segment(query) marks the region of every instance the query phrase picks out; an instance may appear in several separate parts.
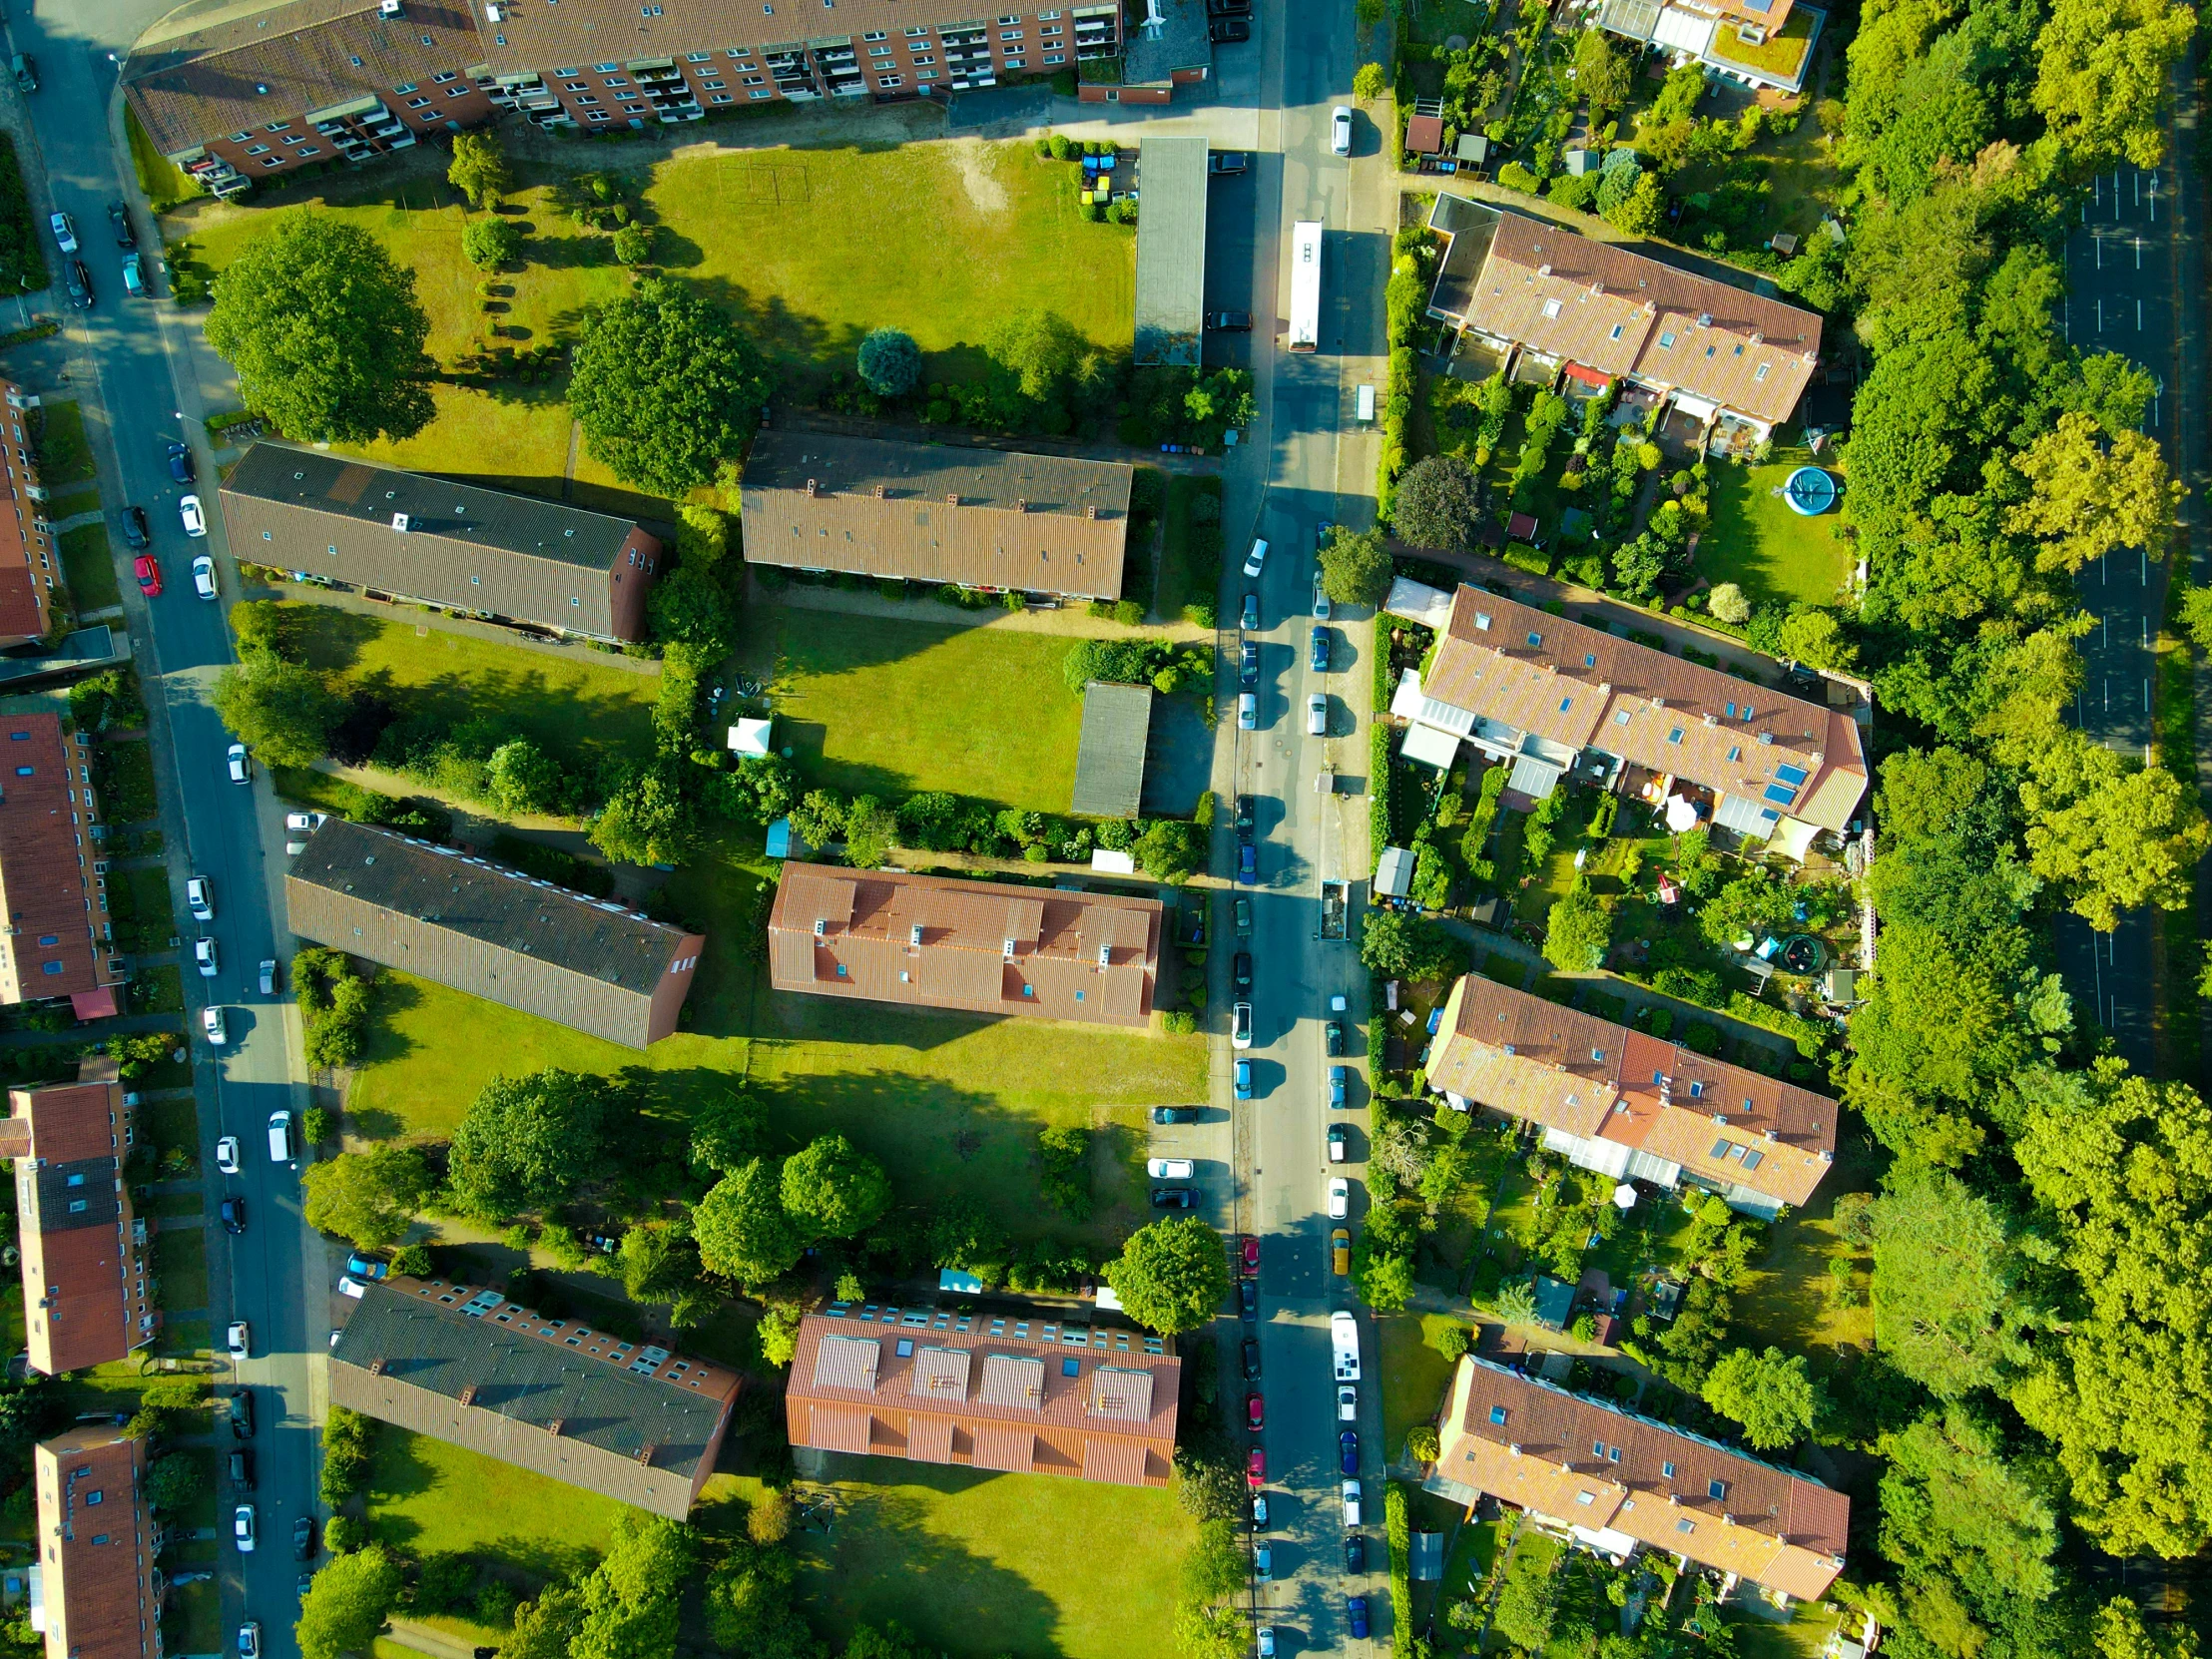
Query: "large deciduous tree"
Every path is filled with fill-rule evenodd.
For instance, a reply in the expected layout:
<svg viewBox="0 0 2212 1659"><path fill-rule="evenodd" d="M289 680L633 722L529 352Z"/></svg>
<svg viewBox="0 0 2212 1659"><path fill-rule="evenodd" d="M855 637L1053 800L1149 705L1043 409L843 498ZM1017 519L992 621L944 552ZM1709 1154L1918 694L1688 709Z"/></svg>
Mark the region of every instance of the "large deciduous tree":
<svg viewBox="0 0 2212 1659"><path fill-rule="evenodd" d="M1392 564L1380 530L1352 531L1340 526L1320 554L1321 583L1329 599L1338 604L1378 606L1387 597L1392 578Z"/></svg>
<svg viewBox="0 0 2212 1659"><path fill-rule="evenodd" d="M434 1192L436 1183L420 1151L407 1147L377 1144L360 1153L347 1153L308 1165L301 1175L303 1212L310 1225L369 1250L398 1244L414 1217Z"/></svg>
<svg viewBox="0 0 2212 1659"><path fill-rule="evenodd" d="M1703 1383L1703 1398L1713 1409L1743 1424L1745 1440L1756 1449L1771 1450L1789 1446L1811 1431L1823 1406L1820 1384L1810 1377L1804 1355L1785 1356L1778 1348L1767 1348L1762 1354L1741 1348L1723 1355Z"/></svg>
<svg viewBox="0 0 2212 1659"><path fill-rule="evenodd" d="M1601 967L1611 940L1612 916L1585 879L1577 878L1548 911L1543 951L1546 960L1563 971L1584 972Z"/></svg>
<svg viewBox="0 0 2212 1659"><path fill-rule="evenodd" d="M1440 926L1427 918L1396 911L1371 912L1364 921L1361 948L1361 960L1372 972L1386 977L1420 980L1442 978L1465 967L1465 953Z"/></svg>
<svg viewBox="0 0 2212 1659"><path fill-rule="evenodd" d="M355 444L410 437L427 425L435 411L427 385L435 367L424 351L429 321L416 297L413 272L393 263L381 244L358 226L302 210L281 216L250 241L216 280L214 304L205 324L208 341L238 371L243 398L294 440Z"/></svg>
<svg viewBox="0 0 2212 1659"><path fill-rule="evenodd" d="M2028 1333L2048 1317L2036 1288L2033 1256L2047 1254L1992 1202L1946 1172L1910 1162L1903 1164L1869 1214L1874 1234L1873 1300L1877 1343L1898 1369L1945 1399L1956 1399L2014 1377L2029 1362Z"/></svg>
<svg viewBox="0 0 2212 1659"><path fill-rule="evenodd" d="M2001 1436L1990 1420L1955 1404L1940 1414L1931 1414L1884 1438L1880 1447L1892 1465L1881 1481L1880 1543L1883 1553L1907 1569L1934 1568L1998 1595L2042 1599L2056 1583L2049 1561L2058 1539L2046 1465L2042 1477L2004 1458Z"/></svg>
<svg viewBox="0 0 2212 1659"><path fill-rule="evenodd" d="M304 1659L337 1659L344 1654L367 1654L397 1597L401 1581L400 1567L381 1546L372 1544L347 1554L337 1555L313 1575L295 1624L295 1635Z"/></svg>
<svg viewBox="0 0 2212 1659"><path fill-rule="evenodd" d="M574 351L569 401L591 453L625 482L673 498L712 482L721 463L735 456L757 423L770 387L757 350L723 313L681 281L661 276L638 283L634 291L589 316Z"/></svg>
<svg viewBox="0 0 2212 1659"><path fill-rule="evenodd" d="M784 1206L779 1166L757 1157L717 1182L693 1212L694 1234L706 1268L752 1287L775 1279L798 1263L806 1248Z"/></svg>
<svg viewBox="0 0 2212 1659"><path fill-rule="evenodd" d="M2073 410L2060 415L2055 426L2014 457L2012 464L2029 485L2027 496L2008 510L2007 529L2037 539L2036 567L2074 574L2092 560L2122 549L2146 549L2154 558L2161 555L2172 532L2174 511L2184 491L2181 484L2171 478L2157 441L2132 429L2104 435L2090 414Z"/></svg>
<svg viewBox="0 0 2212 1659"><path fill-rule="evenodd" d="M2164 0L2056 0L2035 42L2036 77L2032 105L2047 123L2047 142L2057 150L2062 172L2079 179L2124 160L2143 170L2158 167L2164 155L2164 112L2169 70L2186 50L2197 20L2191 7Z"/></svg>
<svg viewBox="0 0 2212 1659"><path fill-rule="evenodd" d="M680 762L666 759L633 771L615 789L588 828L589 839L612 860L642 865L673 864L683 861L697 844L700 832L698 809L684 786Z"/></svg>
<svg viewBox="0 0 2212 1659"><path fill-rule="evenodd" d="M1228 1266L1221 1236L1196 1217L1159 1220L1138 1231L1125 1244L1121 1257L1106 1267L1103 1274L1133 1320L1160 1333L1170 1335L1198 1328L1213 1319L1228 1292Z"/></svg>
<svg viewBox="0 0 2212 1659"><path fill-rule="evenodd" d="M331 735L345 715L345 705L318 670L258 654L239 665L221 670L213 690L213 704L222 723L269 766L306 767L326 755Z"/></svg>
<svg viewBox="0 0 2212 1659"><path fill-rule="evenodd" d="M2212 829L2194 795L2162 766L2142 766L2071 730L2042 748L2019 795L2029 821L2024 836L2034 872L2063 886L2071 909L2100 931L2113 931L2123 910L2147 904L2176 911L2192 901L2194 868L2212 840Z"/></svg>
<svg viewBox="0 0 2212 1659"><path fill-rule="evenodd" d="M1086 352L1087 342L1071 322L1054 311L1030 308L1007 313L989 329L984 345L992 360L1011 377L1023 396L1040 401L1052 399L1076 372Z"/></svg>
<svg viewBox="0 0 2212 1659"><path fill-rule="evenodd" d="M1472 466L1455 455L1430 455L1413 464L1399 481L1391 501L1390 524L1395 536L1413 547L1472 552L1480 532L1481 486Z"/></svg>
<svg viewBox="0 0 2212 1659"><path fill-rule="evenodd" d="M490 131L482 129L455 134L447 179L478 211L488 210L511 185L507 164L496 135Z"/></svg>
<svg viewBox="0 0 2212 1659"><path fill-rule="evenodd" d="M468 1108L454 1134L449 1161L449 1188L457 1207L472 1215L497 1221L522 1212L546 1210L564 1202L598 1170L606 1105L604 1080L550 1068L518 1078L494 1076Z"/></svg>
<svg viewBox="0 0 2212 1659"><path fill-rule="evenodd" d="M872 1225L888 1207L891 1195L888 1179L880 1164L854 1149L842 1135L822 1136L784 1163L780 1185L784 1207L803 1243L854 1237Z"/></svg>

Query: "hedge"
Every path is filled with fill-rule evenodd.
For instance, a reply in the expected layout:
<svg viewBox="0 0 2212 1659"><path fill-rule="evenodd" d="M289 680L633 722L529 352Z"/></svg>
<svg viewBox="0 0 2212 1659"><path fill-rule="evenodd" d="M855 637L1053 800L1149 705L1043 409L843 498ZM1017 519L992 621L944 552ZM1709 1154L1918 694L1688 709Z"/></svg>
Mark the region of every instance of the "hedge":
<svg viewBox="0 0 2212 1659"><path fill-rule="evenodd" d="M1378 863L1382 849L1392 843L1393 822L1391 807L1393 783L1391 772L1391 729L1379 720L1371 729L1371 745L1369 791L1371 822L1371 861Z"/></svg>
<svg viewBox="0 0 2212 1659"><path fill-rule="evenodd" d="M1803 1057L1810 1060L1820 1058L1828 1039L1829 1028L1820 1023L1767 1004L1739 990L1729 996L1728 1012L1738 1018L1791 1039Z"/></svg>
<svg viewBox="0 0 2212 1659"><path fill-rule="evenodd" d="M1396 1659L1406 1659L1412 1652L1415 1638L1410 1615L1409 1564L1410 1529L1407 1502L1403 1483L1392 1479L1388 1485L1385 1496L1385 1518L1392 1613L1392 1652Z"/></svg>

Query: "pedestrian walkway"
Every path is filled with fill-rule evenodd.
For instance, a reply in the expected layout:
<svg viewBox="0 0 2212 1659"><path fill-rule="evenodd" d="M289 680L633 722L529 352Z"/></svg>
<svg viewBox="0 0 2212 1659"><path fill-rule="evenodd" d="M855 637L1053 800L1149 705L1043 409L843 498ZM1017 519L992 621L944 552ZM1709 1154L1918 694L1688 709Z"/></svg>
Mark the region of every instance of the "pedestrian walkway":
<svg viewBox="0 0 2212 1659"><path fill-rule="evenodd" d="M583 642L535 636L494 624L481 622L410 604L369 599L359 595L317 585L285 581L261 587L248 595L253 598L277 598L319 605L399 625L457 634L516 649L588 663L592 667L626 671L647 677L658 677L662 666L659 660L606 650Z"/></svg>
<svg viewBox="0 0 2212 1659"><path fill-rule="evenodd" d="M1028 434L995 434L791 408L778 411L778 423L787 430L1021 453L1051 454L1072 458L1157 467L1166 471L1202 475L1218 475L1234 445L1220 453L1169 452L1126 445Z"/></svg>
<svg viewBox="0 0 2212 1659"><path fill-rule="evenodd" d="M772 591L754 577L749 584L750 603L778 603L797 609L857 615L949 628L983 628L1075 638L1170 640L1180 643L1212 645L1217 632L1185 621L1149 623L1134 628L1090 615L1086 606L1068 605L1054 609L1028 608L1013 612L997 605L973 608L948 605L933 598L887 599L872 588L855 590L789 583Z"/></svg>

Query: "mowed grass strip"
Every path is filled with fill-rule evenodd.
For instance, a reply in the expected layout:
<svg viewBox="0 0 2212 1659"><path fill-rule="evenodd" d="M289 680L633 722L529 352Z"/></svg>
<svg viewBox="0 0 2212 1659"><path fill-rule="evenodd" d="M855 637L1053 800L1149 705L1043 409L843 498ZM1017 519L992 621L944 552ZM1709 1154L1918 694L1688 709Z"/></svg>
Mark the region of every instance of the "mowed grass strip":
<svg viewBox="0 0 2212 1659"><path fill-rule="evenodd" d="M58 539L63 579L68 587L74 609L81 616L119 604L119 584L106 526L94 523L66 532Z"/></svg>
<svg viewBox="0 0 2212 1659"><path fill-rule="evenodd" d="M939 627L785 607L778 611L777 743L792 748L806 781L847 794L872 794L889 799L916 792L945 791L1008 806L1065 814L1071 799L1083 707L1061 677L1072 639L980 627Z"/></svg>
<svg viewBox="0 0 2212 1659"><path fill-rule="evenodd" d="M1835 510L1812 518L1796 514L1778 492L1791 473L1815 460L1804 447L1777 445L1770 463L1750 467L1717 461L1710 464L1711 527L1699 542L1695 569L1711 583L1737 582L1752 601L1799 601L1823 606L1835 603L1853 568L1853 553L1839 532L1840 519Z"/></svg>
<svg viewBox="0 0 2212 1659"><path fill-rule="evenodd" d="M387 1424L378 1426L372 1446L368 1495L370 1530L374 1540L413 1556L441 1551L482 1555L543 1581L590 1567L609 1545L614 1522L625 1506L617 1501L432 1437L417 1435Z"/></svg>
<svg viewBox="0 0 2212 1659"><path fill-rule="evenodd" d="M843 1643L856 1625L898 1621L924 1647L957 1655L1052 1654L1068 1659L1146 1659L1174 1654L1173 1613L1182 1564L1197 1528L1169 1489L1128 1488L1056 1476L1003 1474L832 1454L828 1459L839 1510L830 1534L803 1530L792 1535L808 1562L800 1580L811 1619L833 1644Z"/></svg>

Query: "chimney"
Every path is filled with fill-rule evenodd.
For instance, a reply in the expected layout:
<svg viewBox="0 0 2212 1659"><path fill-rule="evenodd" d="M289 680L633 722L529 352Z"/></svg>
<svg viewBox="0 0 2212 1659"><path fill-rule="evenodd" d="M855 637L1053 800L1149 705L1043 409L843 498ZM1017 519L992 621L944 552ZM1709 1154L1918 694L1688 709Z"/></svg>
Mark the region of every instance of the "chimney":
<svg viewBox="0 0 2212 1659"><path fill-rule="evenodd" d="M909 941L911 945L918 947L923 941L923 924L916 922L911 925L909 935Z"/></svg>
<svg viewBox="0 0 2212 1659"><path fill-rule="evenodd" d="M1009 936L1003 939L1003 954L1005 959L1010 960L1015 957L1017 940Z"/></svg>
<svg viewBox="0 0 2212 1659"><path fill-rule="evenodd" d="M872 496L877 499L882 499L886 498L886 489L882 484L878 484L872 487Z"/></svg>
<svg viewBox="0 0 2212 1659"><path fill-rule="evenodd" d="M827 920L819 917L814 924L814 937L821 938L826 936L827 928Z"/></svg>
<svg viewBox="0 0 2212 1659"><path fill-rule="evenodd" d="M565 1417L556 1417L549 1420L546 1425L546 1431L554 1437L558 1437L562 1434L565 1424Z"/></svg>
<svg viewBox="0 0 2212 1659"><path fill-rule="evenodd" d="M960 495L956 492L951 492L946 495L945 502L948 506L957 507L960 503Z"/></svg>
<svg viewBox="0 0 2212 1659"><path fill-rule="evenodd" d="M815 497L819 492L818 480L809 477L805 486L805 492L808 497Z"/></svg>
<svg viewBox="0 0 2212 1659"><path fill-rule="evenodd" d="M1017 497L1015 508L1017 512L1026 514L1028 505L1026 499Z"/></svg>
<svg viewBox="0 0 2212 1659"><path fill-rule="evenodd" d="M1088 505L1085 510L1086 519L1095 520L1097 517L1097 509L1095 505Z"/></svg>
<svg viewBox="0 0 2212 1659"><path fill-rule="evenodd" d="M1110 965L1111 959L1111 946L1107 943L1102 943L1098 946L1097 955L1097 962L1099 966L1104 967Z"/></svg>
<svg viewBox="0 0 2212 1659"><path fill-rule="evenodd" d="M649 1442L641 1447L637 1455L637 1460L641 1465L650 1468L658 1448L657 1443Z"/></svg>
<svg viewBox="0 0 2212 1659"><path fill-rule="evenodd" d="M477 1394L477 1385L472 1382L462 1388L458 1397L458 1403L465 1408L473 1405Z"/></svg>
<svg viewBox="0 0 2212 1659"><path fill-rule="evenodd" d="M409 515L403 512L397 512L392 515L391 526L395 532L406 533L409 529L410 522Z"/></svg>

